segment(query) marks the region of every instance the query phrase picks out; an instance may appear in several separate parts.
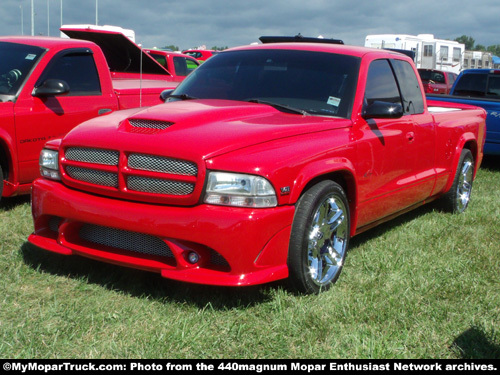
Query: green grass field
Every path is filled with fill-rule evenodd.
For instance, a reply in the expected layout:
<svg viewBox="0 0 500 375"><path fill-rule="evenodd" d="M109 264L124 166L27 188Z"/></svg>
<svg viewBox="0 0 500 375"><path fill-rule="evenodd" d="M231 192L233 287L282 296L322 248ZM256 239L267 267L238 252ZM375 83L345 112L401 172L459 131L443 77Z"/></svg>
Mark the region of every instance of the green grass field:
<svg viewBox="0 0 500 375"><path fill-rule="evenodd" d="M490 158L485 161L475 181L471 203L465 214L453 215L441 212L431 204L375 228L352 239L344 270L337 284L329 291L319 295L297 295L287 290L284 283L247 288L223 288L184 284L166 280L155 274L112 266L82 258L58 256L36 248L26 242L32 228L29 196L2 200L0 206L0 358L202 358L206 359L271 358L500 358L500 158Z"/></svg>

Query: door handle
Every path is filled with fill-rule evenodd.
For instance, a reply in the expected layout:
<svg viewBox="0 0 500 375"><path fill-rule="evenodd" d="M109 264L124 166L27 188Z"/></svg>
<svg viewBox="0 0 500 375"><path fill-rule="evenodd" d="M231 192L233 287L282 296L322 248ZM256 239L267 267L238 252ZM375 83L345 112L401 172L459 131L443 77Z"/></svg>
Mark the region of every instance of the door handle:
<svg viewBox="0 0 500 375"><path fill-rule="evenodd" d="M103 109L99 109L98 112L98 114L99 116L104 114L112 112L112 109L104 108Z"/></svg>
<svg viewBox="0 0 500 375"><path fill-rule="evenodd" d="M409 143L413 142L414 140L415 135L414 132L410 132L406 133L406 138Z"/></svg>

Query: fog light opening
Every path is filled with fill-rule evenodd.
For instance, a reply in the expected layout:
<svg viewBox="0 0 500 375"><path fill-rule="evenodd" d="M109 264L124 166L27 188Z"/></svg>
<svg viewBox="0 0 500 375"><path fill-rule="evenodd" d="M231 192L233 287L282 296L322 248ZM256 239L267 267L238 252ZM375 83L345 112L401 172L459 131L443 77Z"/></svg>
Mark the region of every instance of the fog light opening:
<svg viewBox="0 0 500 375"><path fill-rule="evenodd" d="M192 251L188 253L188 262L192 264L197 264L200 258L199 254L193 251Z"/></svg>

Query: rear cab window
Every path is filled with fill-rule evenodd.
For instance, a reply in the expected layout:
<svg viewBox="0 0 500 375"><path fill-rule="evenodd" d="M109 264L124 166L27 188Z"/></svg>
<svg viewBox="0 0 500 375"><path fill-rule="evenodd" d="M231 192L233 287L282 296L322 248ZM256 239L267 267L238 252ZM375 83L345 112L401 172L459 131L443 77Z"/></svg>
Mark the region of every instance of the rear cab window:
<svg viewBox="0 0 500 375"><path fill-rule="evenodd" d="M498 99L500 96L500 74L490 74L488 70L480 73L469 73L463 74L457 82L454 91L454 95L482 98L489 98Z"/></svg>
<svg viewBox="0 0 500 375"><path fill-rule="evenodd" d="M454 90L454 94L463 96L480 97L484 97L486 92L487 82L487 74L464 74L457 82Z"/></svg>

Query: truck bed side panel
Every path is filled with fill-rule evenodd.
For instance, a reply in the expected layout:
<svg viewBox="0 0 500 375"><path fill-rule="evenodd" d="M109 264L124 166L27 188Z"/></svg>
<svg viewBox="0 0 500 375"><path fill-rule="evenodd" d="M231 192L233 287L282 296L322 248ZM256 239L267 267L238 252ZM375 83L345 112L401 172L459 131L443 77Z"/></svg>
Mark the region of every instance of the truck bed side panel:
<svg viewBox="0 0 500 375"><path fill-rule="evenodd" d="M476 161L476 171L482 160L483 155L482 151L485 138L485 127L483 126L486 115L484 110L466 105L460 105L448 103L440 103L429 101L429 109L433 114L436 125L436 163L437 179L433 194L434 195L442 193L448 190L451 186L454 175L458 162L461 151L464 147L471 149Z"/></svg>
<svg viewBox="0 0 500 375"><path fill-rule="evenodd" d="M178 82L170 82L158 80L122 79L113 79L113 87L118 100L120 109L127 109L155 105L163 102L160 98L161 92L167 89L174 89L178 84Z"/></svg>

